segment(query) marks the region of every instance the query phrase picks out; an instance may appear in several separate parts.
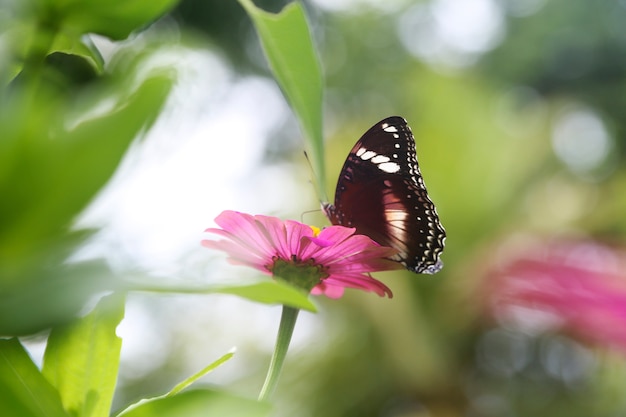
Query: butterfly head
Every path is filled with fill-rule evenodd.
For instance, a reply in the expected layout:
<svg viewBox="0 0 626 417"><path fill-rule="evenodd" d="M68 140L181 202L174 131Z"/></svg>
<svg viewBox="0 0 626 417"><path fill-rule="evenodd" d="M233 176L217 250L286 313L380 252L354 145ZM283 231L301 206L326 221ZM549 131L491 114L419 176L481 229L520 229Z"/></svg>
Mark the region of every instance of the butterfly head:
<svg viewBox="0 0 626 417"><path fill-rule="evenodd" d="M340 224L337 220L335 206L328 202L323 202L322 201L321 206L322 211L330 221L333 224Z"/></svg>

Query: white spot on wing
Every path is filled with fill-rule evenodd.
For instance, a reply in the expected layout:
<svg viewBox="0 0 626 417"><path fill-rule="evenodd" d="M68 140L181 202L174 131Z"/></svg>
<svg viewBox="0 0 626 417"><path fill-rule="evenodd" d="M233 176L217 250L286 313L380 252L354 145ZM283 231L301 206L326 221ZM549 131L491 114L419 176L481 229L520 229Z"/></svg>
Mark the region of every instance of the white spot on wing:
<svg viewBox="0 0 626 417"><path fill-rule="evenodd" d="M371 162L378 164L379 164L391 161L389 160L391 159L383 155L377 155L371 159Z"/></svg>
<svg viewBox="0 0 626 417"><path fill-rule="evenodd" d="M368 160L376 156L377 155L375 152L371 151L366 151L360 155L357 156L359 156L364 160Z"/></svg>
<svg viewBox="0 0 626 417"><path fill-rule="evenodd" d="M395 173L399 171L400 169L400 165L394 162L385 162L378 165L378 168L385 172L390 173Z"/></svg>
<svg viewBox="0 0 626 417"><path fill-rule="evenodd" d="M359 148L356 153L356 155L360 157L362 154L366 152L366 149L364 148Z"/></svg>
<svg viewBox="0 0 626 417"><path fill-rule="evenodd" d="M398 130L395 126L383 125L383 130L387 132L394 133L394 132L398 132Z"/></svg>

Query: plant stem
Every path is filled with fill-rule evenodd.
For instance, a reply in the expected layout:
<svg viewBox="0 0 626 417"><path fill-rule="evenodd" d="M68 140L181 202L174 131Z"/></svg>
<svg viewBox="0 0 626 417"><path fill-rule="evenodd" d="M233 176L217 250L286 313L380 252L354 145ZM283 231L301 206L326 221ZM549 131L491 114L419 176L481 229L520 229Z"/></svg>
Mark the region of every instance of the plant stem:
<svg viewBox="0 0 626 417"><path fill-rule="evenodd" d="M299 309L283 306L281 318L275 348L264 384L259 395L259 401L267 401L272 395L276 387L284 361L286 356L293 332L299 311Z"/></svg>

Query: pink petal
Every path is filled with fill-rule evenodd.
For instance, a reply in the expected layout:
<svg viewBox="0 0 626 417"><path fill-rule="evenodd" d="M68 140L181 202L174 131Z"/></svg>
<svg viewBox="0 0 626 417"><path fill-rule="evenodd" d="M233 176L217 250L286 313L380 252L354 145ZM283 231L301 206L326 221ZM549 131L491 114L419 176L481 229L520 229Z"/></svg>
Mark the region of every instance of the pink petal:
<svg viewBox="0 0 626 417"><path fill-rule="evenodd" d="M381 296L387 295L391 299L393 295L389 288L381 282L368 276L361 274L339 274L335 275L333 274L323 281L328 285L333 285L365 290L374 292Z"/></svg>
<svg viewBox="0 0 626 417"><path fill-rule="evenodd" d="M264 254L270 257L274 255L275 249L267 239L264 231L259 229L258 224L252 215L247 214L234 211L224 211L214 220L225 232L230 232L233 240L237 240L242 245Z"/></svg>
<svg viewBox="0 0 626 417"><path fill-rule="evenodd" d="M313 243L319 247L324 248L331 246L335 243L334 242L324 239L322 239L318 237L310 237L309 240Z"/></svg>
<svg viewBox="0 0 626 417"><path fill-rule="evenodd" d="M301 258L306 259L313 258L317 260L319 256L320 249L328 247L330 249L339 247L342 243L344 241L354 234L357 229L351 228L347 228L340 226L331 226L322 230L315 240L309 239L308 243L315 243L313 245L307 243L306 248L301 251ZM332 242L332 246L328 246L326 242ZM318 262L323 263L320 259ZM319 242L320 244L314 242Z"/></svg>
<svg viewBox="0 0 626 417"><path fill-rule="evenodd" d="M626 250L614 248L594 242L548 241L534 240L527 248L516 247L508 259L501 260L501 267L494 271L492 279L487 282L487 289L495 314L510 313L512 307L522 307L548 313L559 320L554 323L583 339L626 350L626 272Z"/></svg>
<svg viewBox="0 0 626 417"><path fill-rule="evenodd" d="M295 255L301 258L302 254L302 238L308 238L313 236L313 230L307 225L298 222L287 220L285 223L288 239L287 243L291 251L290 255Z"/></svg>
<svg viewBox="0 0 626 417"><path fill-rule="evenodd" d="M328 297L333 299L337 299L342 297L345 291L344 287L340 286L330 285L324 282L322 282L312 289L311 294L316 295L324 295Z"/></svg>
<svg viewBox="0 0 626 417"><path fill-rule="evenodd" d="M202 245L207 248L220 250L227 253L231 262L246 265L267 273L266 265L270 263L265 257L260 256L236 243L235 242L223 240L219 241L203 240Z"/></svg>
<svg viewBox="0 0 626 417"><path fill-rule="evenodd" d="M340 243L351 236L356 232L356 228L351 228L340 226L335 225L322 229L318 236L321 239L328 240L336 243Z"/></svg>
<svg viewBox="0 0 626 417"><path fill-rule="evenodd" d="M380 246L368 237L360 235L354 235L338 243L333 244L329 241L317 239L310 239L314 245L307 247L307 251L301 256L304 258L313 258L319 263L328 266L338 264L346 265L351 269L361 269L365 268L368 271L396 269L400 269L403 267L396 262L385 260L380 258L390 258L398 253L395 249Z"/></svg>
<svg viewBox="0 0 626 417"><path fill-rule="evenodd" d="M274 255L284 258L286 253L288 253L288 249L286 243L286 233L284 225L280 219L268 216L256 215L258 216L254 216L256 228L259 232L273 249Z"/></svg>

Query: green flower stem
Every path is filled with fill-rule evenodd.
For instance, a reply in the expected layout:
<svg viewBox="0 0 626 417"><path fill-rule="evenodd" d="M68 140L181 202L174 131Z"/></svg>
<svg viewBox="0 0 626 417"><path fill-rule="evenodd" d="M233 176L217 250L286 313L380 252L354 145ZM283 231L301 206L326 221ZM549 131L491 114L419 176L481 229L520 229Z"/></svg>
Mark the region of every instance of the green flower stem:
<svg viewBox="0 0 626 417"><path fill-rule="evenodd" d="M259 401L268 401L275 390L288 349L297 319L299 309L287 306L283 306L281 318L274 352L270 364L266 379L259 395Z"/></svg>

